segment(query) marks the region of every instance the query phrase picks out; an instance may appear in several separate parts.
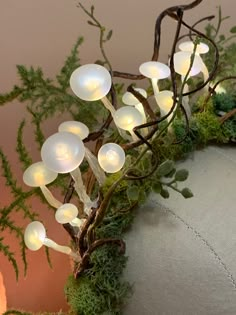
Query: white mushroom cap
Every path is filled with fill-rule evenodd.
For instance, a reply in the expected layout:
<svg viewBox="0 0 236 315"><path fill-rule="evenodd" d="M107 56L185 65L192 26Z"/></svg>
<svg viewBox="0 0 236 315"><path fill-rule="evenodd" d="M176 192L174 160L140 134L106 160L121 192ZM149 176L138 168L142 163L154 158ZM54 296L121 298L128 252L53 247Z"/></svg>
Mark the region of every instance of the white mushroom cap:
<svg viewBox="0 0 236 315"><path fill-rule="evenodd" d="M43 161L48 168L56 172L61 173L67 173L72 171L80 165L83 160L85 154L85 150L84 145L81 139L77 136L69 132L60 132L54 134L47 139L44 143L41 150L41 156Z"/></svg>
<svg viewBox="0 0 236 315"><path fill-rule="evenodd" d="M51 170L41 161L33 164L26 169L23 175L23 180L25 184L31 187L37 187L44 186L52 182L57 178L58 174L57 172Z"/></svg>
<svg viewBox="0 0 236 315"><path fill-rule="evenodd" d="M166 65L163 63L162 63L155 61L149 61L140 65L139 70L141 74L148 78L153 79L163 79L169 77L170 73L170 68Z"/></svg>
<svg viewBox="0 0 236 315"><path fill-rule="evenodd" d="M80 137L81 140L85 139L89 134L89 130L87 126L81 122L77 121L65 121L59 125L58 131L61 132L65 131L66 132L70 132Z"/></svg>
<svg viewBox="0 0 236 315"><path fill-rule="evenodd" d="M113 117L114 119L115 124L121 129L130 131L135 127L142 124L143 120L143 118L141 114L136 108L129 106L125 106L120 108L115 112L115 113Z"/></svg>
<svg viewBox="0 0 236 315"><path fill-rule="evenodd" d="M123 166L125 162L125 153L123 149L118 145L114 143L108 143L103 145L100 149L98 153L98 161L101 167L105 172L110 173L114 173L119 171Z"/></svg>
<svg viewBox="0 0 236 315"><path fill-rule="evenodd" d="M187 74L190 66L190 64L192 53L190 52L181 51L174 54L174 67L176 72L181 75L184 76ZM196 75L201 72L202 68L202 63L201 58L197 55L195 55L194 58L193 64L189 74L189 76L193 76Z"/></svg>
<svg viewBox="0 0 236 315"><path fill-rule="evenodd" d="M127 105L134 106L140 103L138 99L130 92L125 92L122 97L122 102ZM138 92L145 98L147 98L147 93L144 89L138 88L134 88L134 90Z"/></svg>
<svg viewBox="0 0 236 315"><path fill-rule="evenodd" d="M63 224L69 223L74 219L77 217L78 213L78 208L74 205L70 203L66 203L64 204L58 208L55 214L55 218L58 223Z"/></svg>
<svg viewBox="0 0 236 315"><path fill-rule="evenodd" d="M95 101L105 97L108 93L111 87L111 77L109 71L104 67L100 65L94 64L88 64L81 66L74 71L71 76L70 81L70 85L73 92L80 98L87 101Z"/></svg>
<svg viewBox="0 0 236 315"><path fill-rule="evenodd" d="M46 231L42 223L38 221L33 221L26 227L24 235L24 240L25 244L30 250L35 251L39 249L43 246L46 235Z"/></svg>
<svg viewBox="0 0 236 315"><path fill-rule="evenodd" d="M192 52L194 51L194 43L191 41L186 41L181 43L180 42L179 48L181 51L185 51ZM196 53L201 54L206 54L209 50L209 46L207 44L200 42L201 43L197 44L196 51Z"/></svg>
<svg viewBox="0 0 236 315"><path fill-rule="evenodd" d="M173 104L173 92L168 90L163 90L156 95L156 99L159 106L164 109L165 108L170 110Z"/></svg>

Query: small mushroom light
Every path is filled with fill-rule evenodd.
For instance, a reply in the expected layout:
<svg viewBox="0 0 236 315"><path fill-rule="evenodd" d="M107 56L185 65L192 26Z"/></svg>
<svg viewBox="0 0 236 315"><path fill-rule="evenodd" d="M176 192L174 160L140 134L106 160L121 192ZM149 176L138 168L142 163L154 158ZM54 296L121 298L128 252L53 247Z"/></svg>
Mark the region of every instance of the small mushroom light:
<svg viewBox="0 0 236 315"><path fill-rule="evenodd" d="M83 100L88 101L92 101L101 100L106 108L107 108L113 116L115 110L114 108L106 96L110 90L112 82L110 74L108 70L104 67L100 65L96 64L87 64L82 66L81 66L75 70L72 74L70 78L70 84L71 88L75 95L76 95Z"/></svg>
<svg viewBox="0 0 236 315"><path fill-rule="evenodd" d="M43 161L48 168L55 171L59 173L70 173L75 182L75 189L80 199L84 204L84 211L88 214L92 206L95 205L90 199L86 192L85 188L83 184L82 177L79 168L79 166L83 160L85 154L85 150L84 145L81 139L76 135L70 132L58 132L49 137L44 143L41 149L41 156Z"/></svg>
<svg viewBox="0 0 236 315"><path fill-rule="evenodd" d="M208 70L203 60L200 55L202 54L206 54L209 50L209 46L207 44L200 42L201 43L197 44L195 54L198 55L202 63L202 66L201 71L203 74L204 81L208 80L209 74ZM184 41L186 42L182 42L179 46L179 50L189 52L193 53L194 51L194 43L191 41ZM208 89L208 85L204 88Z"/></svg>
<svg viewBox="0 0 236 315"><path fill-rule="evenodd" d="M89 130L87 126L83 123L78 121L64 121L59 125L58 130L60 132L70 132L80 137L81 140L85 139L89 134Z"/></svg>
<svg viewBox="0 0 236 315"><path fill-rule="evenodd" d="M143 105L139 101L132 93L127 91L123 94L122 99L123 103L130 106L134 106L141 114L143 119L142 122L142 124L144 124L148 121L147 120L145 112ZM147 98L147 93L144 89L138 88L134 88L134 90L138 92L145 98ZM147 135L148 131L148 128L143 128L142 131L143 135Z"/></svg>
<svg viewBox="0 0 236 315"><path fill-rule="evenodd" d="M138 99L130 92L129 93L128 91L123 94L122 99L123 103L130 106L134 106L142 115L143 117L143 123L146 123L146 116L142 103L140 103ZM134 90L138 92L145 98L147 98L147 93L144 89L138 88L134 88Z"/></svg>
<svg viewBox="0 0 236 315"><path fill-rule="evenodd" d="M117 127L130 132L131 135L134 141L138 140L137 139L137 136L134 134L133 129L134 128L137 126L141 125L143 121L143 118L141 114L136 108L129 106L126 106L122 107L117 110L116 111L113 117L114 119L114 121Z"/></svg>
<svg viewBox="0 0 236 315"><path fill-rule="evenodd" d="M60 132L54 134L47 138L43 145L41 149L41 156L43 161L48 168L56 172L61 173L68 173L72 171L78 167L81 163L84 157L85 152L84 145L81 139L77 136L69 132Z"/></svg>
<svg viewBox="0 0 236 315"><path fill-rule="evenodd" d="M78 208L74 205L70 203L65 203L58 208L55 214L55 218L57 222L61 224L65 224L69 223L70 225L75 226L80 228L84 221L83 219L80 219L76 216L78 216Z"/></svg>
<svg viewBox="0 0 236 315"><path fill-rule="evenodd" d="M33 164L28 167L25 171L23 175L23 180L25 184L31 187L39 187L48 203L53 207L56 208L60 207L62 203L55 198L46 186L46 185L51 183L52 182L57 178L58 174L57 172L51 170L41 161Z"/></svg>
<svg viewBox="0 0 236 315"><path fill-rule="evenodd" d="M100 149L98 153L98 160L100 165L106 173L114 173L119 171L123 166L125 162L125 153L123 149L118 145L114 143L108 143L103 145Z"/></svg>
<svg viewBox="0 0 236 315"><path fill-rule="evenodd" d="M160 92L159 92L156 98L158 104L160 109L161 115L162 116L166 116L164 115L168 114L171 109L173 105L173 92L168 90L164 90ZM167 117L167 121L169 121L173 115L173 113L172 113Z"/></svg>
<svg viewBox="0 0 236 315"><path fill-rule="evenodd" d="M140 65L139 69L140 73L146 77L151 79L154 95L155 96L157 95L159 91L158 84L158 80L166 78L170 76L170 68L166 65L163 63L155 61L149 61Z"/></svg>
<svg viewBox="0 0 236 315"><path fill-rule="evenodd" d="M59 125L58 131L61 132L65 131L66 132L70 132L76 135L82 140L84 140L89 134L89 130L87 126L81 122L77 121L65 121ZM106 179L105 173L103 171L99 165L97 159L88 148L85 147L85 158L89 164L97 180L100 185L103 185Z"/></svg>
<svg viewBox="0 0 236 315"><path fill-rule="evenodd" d="M24 240L25 244L30 250L35 251L39 250L43 245L44 245L53 249L57 251L71 256L75 259L78 260L78 256L72 251L70 247L58 245L57 243L46 237L46 231L44 226L41 222L37 221L32 221L34 222L29 223L25 230L24 235Z"/></svg>
<svg viewBox="0 0 236 315"><path fill-rule="evenodd" d="M176 72L181 75L181 79L183 83L187 74L190 76L188 77L194 76L200 73L202 68L202 64L201 59L197 54L194 55L194 59L190 70L192 52L182 51L181 51L174 54L174 67ZM191 116L191 111L189 103L189 98L188 96L184 96L182 100L182 104L186 111L188 118ZM187 83L186 83L183 88L183 93L187 93L189 90Z"/></svg>

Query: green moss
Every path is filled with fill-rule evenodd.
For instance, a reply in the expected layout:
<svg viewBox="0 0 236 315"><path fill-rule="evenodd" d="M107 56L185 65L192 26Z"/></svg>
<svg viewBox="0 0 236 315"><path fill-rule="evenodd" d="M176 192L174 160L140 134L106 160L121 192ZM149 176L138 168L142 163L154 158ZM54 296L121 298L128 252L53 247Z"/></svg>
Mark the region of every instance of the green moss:
<svg viewBox="0 0 236 315"><path fill-rule="evenodd" d="M207 143L212 141L224 143L226 140L222 132L220 122L217 116L212 113L208 111L203 111L205 112L198 113L193 116L190 123L190 127L193 132L195 139L196 144L206 145Z"/></svg>
<svg viewBox="0 0 236 315"><path fill-rule="evenodd" d="M91 282L87 277L82 277L78 280L74 279L73 276L70 276L66 284L65 289L65 294L67 298L68 303L75 314L82 315L96 315L101 314L104 308L105 302L103 296L98 294Z"/></svg>
<svg viewBox="0 0 236 315"><path fill-rule="evenodd" d="M234 95L226 93L222 93L218 94L215 94L213 97L214 106L216 111L221 111L228 112L235 108L236 106L236 100Z"/></svg>

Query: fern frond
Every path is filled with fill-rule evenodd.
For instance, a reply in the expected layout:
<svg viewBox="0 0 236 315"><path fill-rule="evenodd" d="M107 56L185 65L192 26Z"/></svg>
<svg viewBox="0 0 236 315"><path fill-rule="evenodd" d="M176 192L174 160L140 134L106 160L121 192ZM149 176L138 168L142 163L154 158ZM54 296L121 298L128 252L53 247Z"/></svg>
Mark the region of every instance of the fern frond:
<svg viewBox="0 0 236 315"><path fill-rule="evenodd" d="M1 208L0 211L0 228L3 221L13 210L20 205L22 206L20 208L23 210L26 218L33 219L32 214L33 216L32 212L24 211L26 210L22 207L24 201L35 194L36 194L36 189L33 189L27 192L22 192L9 206Z"/></svg>
<svg viewBox="0 0 236 315"><path fill-rule="evenodd" d="M64 92L69 86L69 80L72 73L76 68L80 66L80 59L78 58L79 54L78 48L83 42L83 37L79 37L71 51L70 55L67 58L59 74L58 76L57 74L57 80L61 87Z"/></svg>
<svg viewBox="0 0 236 315"><path fill-rule="evenodd" d="M14 86L12 90L8 93L0 94L0 106L5 105L7 103L12 101L16 99L22 94L23 90L23 89L17 86Z"/></svg>
<svg viewBox="0 0 236 315"><path fill-rule="evenodd" d="M6 185L10 187L11 191L14 196L17 196L22 193L22 189L17 185L17 182L13 175L8 158L7 157L4 153L2 149L0 147L0 158L2 165L2 174L5 178L6 182Z"/></svg>
<svg viewBox="0 0 236 315"><path fill-rule="evenodd" d="M32 160L29 154L23 141L23 130L25 126L25 120L23 120L20 124L17 134L17 144L16 151L18 154L19 161L21 162L23 171L29 167L32 163Z"/></svg>
<svg viewBox="0 0 236 315"><path fill-rule="evenodd" d="M16 279L18 280L19 272L18 266L16 260L14 256L14 253L9 250L9 246L8 245L4 245L3 242L4 238L2 237L0 237L0 252L2 252L10 262L12 265L14 269L16 275Z"/></svg>

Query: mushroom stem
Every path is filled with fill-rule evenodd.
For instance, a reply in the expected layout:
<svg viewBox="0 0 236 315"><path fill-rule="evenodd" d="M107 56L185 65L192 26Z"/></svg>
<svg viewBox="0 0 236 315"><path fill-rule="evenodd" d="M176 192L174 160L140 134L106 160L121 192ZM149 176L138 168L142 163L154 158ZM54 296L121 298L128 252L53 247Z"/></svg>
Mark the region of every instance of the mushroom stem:
<svg viewBox="0 0 236 315"><path fill-rule="evenodd" d="M85 157L89 164L100 186L102 186L104 183L106 179L106 177L105 173L100 166L97 159L88 148L85 148Z"/></svg>
<svg viewBox="0 0 236 315"><path fill-rule="evenodd" d="M97 206L97 202L96 201L92 202L90 198L86 192L85 186L84 186L81 173L79 167L74 170L70 172L71 175L75 182L74 186L77 193L81 201L83 202L84 206L84 212L88 215L90 214L91 210L92 207L96 207Z"/></svg>
<svg viewBox="0 0 236 315"><path fill-rule="evenodd" d="M140 140L139 139L133 131L134 130L129 130L129 132L133 140L134 141Z"/></svg>
<svg viewBox="0 0 236 315"><path fill-rule="evenodd" d="M57 209L58 208L63 204L53 196L49 189L45 186L40 186L40 188L45 198L49 204L53 207Z"/></svg>
<svg viewBox="0 0 236 315"><path fill-rule="evenodd" d="M203 77L205 83L208 79L209 77L209 72L203 60L200 55L198 56L200 57L202 64L202 69L201 69L203 76ZM209 82L204 88L204 90L208 91L209 86Z"/></svg>
<svg viewBox="0 0 236 315"><path fill-rule="evenodd" d="M189 102L189 96L183 96L182 99L182 104L186 112L188 119L191 117L191 110ZM185 82L183 89L183 93L187 93L189 90L188 84L186 83ZM181 77L182 83L183 83L185 79L185 76L183 76Z"/></svg>
<svg viewBox="0 0 236 315"><path fill-rule="evenodd" d="M44 245L53 249L59 252L69 255L75 259L75 260L79 260L79 256L71 250L71 248L67 246L58 245L57 243L50 239L46 237L45 238L43 242Z"/></svg>
<svg viewBox="0 0 236 315"><path fill-rule="evenodd" d="M109 111L111 114L113 118L116 111L113 106L110 102L108 98L106 96L102 98L101 99L101 100L104 105ZM119 133L121 137L125 140L126 140L130 141L129 137L127 135L124 131L125 130L123 130L116 126Z"/></svg>
<svg viewBox="0 0 236 315"><path fill-rule="evenodd" d="M83 224L85 220L85 219L76 218L74 219L70 222L70 226L71 225L75 227L78 227L80 229Z"/></svg>
<svg viewBox="0 0 236 315"><path fill-rule="evenodd" d="M114 107L113 106L110 102L108 98L105 96L102 98L101 99L101 100L103 104L110 112L112 116L114 115L115 111Z"/></svg>
<svg viewBox="0 0 236 315"><path fill-rule="evenodd" d="M156 96L159 92L158 83L158 79L157 78L153 78L151 79L153 91L154 92L154 96Z"/></svg>
<svg viewBox="0 0 236 315"><path fill-rule="evenodd" d="M147 121L146 115L142 103L139 103L134 106L141 114L143 118L143 122L141 123L145 124ZM143 128L142 131L142 132L145 137L148 133L148 128Z"/></svg>

